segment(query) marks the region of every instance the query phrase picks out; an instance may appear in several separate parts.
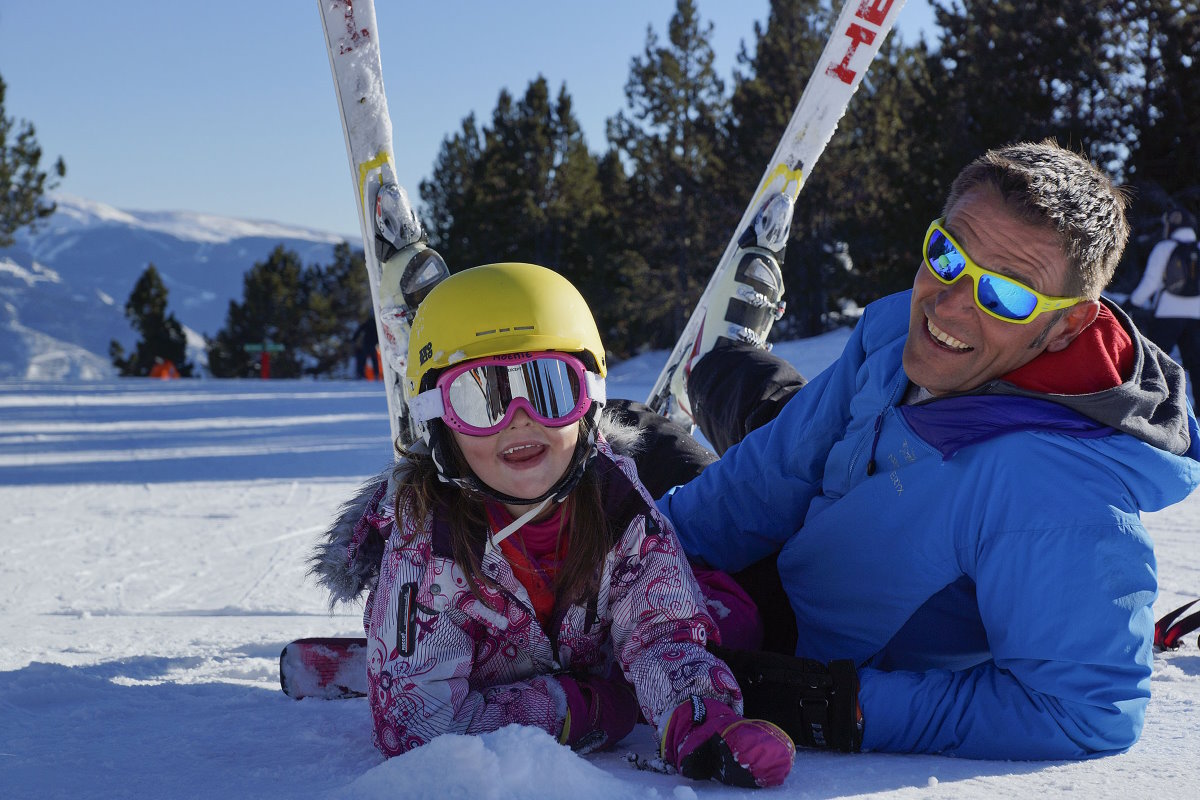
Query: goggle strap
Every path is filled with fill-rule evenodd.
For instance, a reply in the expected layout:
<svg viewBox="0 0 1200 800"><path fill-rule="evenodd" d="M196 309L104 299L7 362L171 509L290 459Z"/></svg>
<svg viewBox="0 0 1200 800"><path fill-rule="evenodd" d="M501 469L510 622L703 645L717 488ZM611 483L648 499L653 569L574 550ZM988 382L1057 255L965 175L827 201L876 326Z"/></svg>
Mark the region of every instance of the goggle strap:
<svg viewBox="0 0 1200 800"><path fill-rule="evenodd" d="M500 543L518 530L527 522L532 519L544 509L550 502L551 498L547 497L494 535L489 535L485 545L485 555L498 548Z"/></svg>
<svg viewBox="0 0 1200 800"><path fill-rule="evenodd" d="M606 392L606 385L604 377L589 371L585 371L586 388L588 396L592 402L602 406L606 404L607 397Z"/></svg>
<svg viewBox="0 0 1200 800"><path fill-rule="evenodd" d="M420 393L411 399L408 404L409 412L417 422L423 423L440 418L445 414L445 406L440 388L435 388Z"/></svg>

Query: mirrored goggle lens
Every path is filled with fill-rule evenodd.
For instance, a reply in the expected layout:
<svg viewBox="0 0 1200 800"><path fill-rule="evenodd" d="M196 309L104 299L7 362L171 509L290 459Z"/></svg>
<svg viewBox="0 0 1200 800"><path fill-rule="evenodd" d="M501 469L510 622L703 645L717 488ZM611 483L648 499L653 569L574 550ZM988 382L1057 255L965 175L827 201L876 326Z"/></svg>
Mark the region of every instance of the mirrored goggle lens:
<svg viewBox="0 0 1200 800"><path fill-rule="evenodd" d="M1007 319L1024 320L1037 308L1037 298L1026 288L998 275L986 274L978 276L976 290L976 299L981 306ZM966 258L940 230L933 230L926 251L926 261L930 268L944 281L951 282L957 279L966 267Z"/></svg>
<svg viewBox="0 0 1200 800"><path fill-rule="evenodd" d="M550 422L565 418L578 408L582 398L579 374L564 361L546 358L512 365L490 365L475 367L457 376L446 388L446 399L454 414L466 424L478 428L489 428L502 422L513 399L523 398L528 401L535 415Z"/></svg>

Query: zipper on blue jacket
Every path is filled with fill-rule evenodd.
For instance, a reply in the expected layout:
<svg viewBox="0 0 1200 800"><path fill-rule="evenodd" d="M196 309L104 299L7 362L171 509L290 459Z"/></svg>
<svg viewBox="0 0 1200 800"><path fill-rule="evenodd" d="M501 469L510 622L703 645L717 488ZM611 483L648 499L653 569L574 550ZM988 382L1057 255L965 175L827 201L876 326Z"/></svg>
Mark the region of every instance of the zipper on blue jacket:
<svg viewBox="0 0 1200 800"><path fill-rule="evenodd" d="M875 474L877 466L875 457L884 415L890 406L888 406L875 418L873 436L868 461L866 467L866 475L869 477Z"/></svg>
<svg viewBox="0 0 1200 800"><path fill-rule="evenodd" d="M902 370L898 378L895 382L890 395L885 405L876 417L873 428L872 442L870 448L866 471L868 477L874 475L877 469L876 452L881 433L882 424L885 416L893 407L901 388L907 386L908 380ZM850 463L850 473L852 474L857 462L857 457Z"/></svg>

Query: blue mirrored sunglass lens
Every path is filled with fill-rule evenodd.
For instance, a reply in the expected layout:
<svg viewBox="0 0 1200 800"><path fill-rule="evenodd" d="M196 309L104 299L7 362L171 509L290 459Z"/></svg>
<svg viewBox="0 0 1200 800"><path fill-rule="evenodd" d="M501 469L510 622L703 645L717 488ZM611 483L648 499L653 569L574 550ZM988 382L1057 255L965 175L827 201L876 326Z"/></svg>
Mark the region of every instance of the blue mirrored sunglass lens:
<svg viewBox="0 0 1200 800"><path fill-rule="evenodd" d="M935 230L930 237L926 252L926 259L930 266L943 280L948 281L954 280L962 271L965 266L965 260L962 255L952 243L940 231Z"/></svg>
<svg viewBox="0 0 1200 800"><path fill-rule="evenodd" d="M1002 278L986 275L979 278L977 292L979 301L983 306L1004 317L1015 320L1024 320L1037 308L1037 298L1026 289Z"/></svg>
<svg viewBox="0 0 1200 800"><path fill-rule="evenodd" d="M488 365L469 370L456 377L447 388L447 398L455 414L467 424L481 428L491 427L502 421L513 398L526 398L537 415L550 420L564 417L574 410L580 399L579 381L574 371L564 362L554 359L540 359L515 365Z"/></svg>

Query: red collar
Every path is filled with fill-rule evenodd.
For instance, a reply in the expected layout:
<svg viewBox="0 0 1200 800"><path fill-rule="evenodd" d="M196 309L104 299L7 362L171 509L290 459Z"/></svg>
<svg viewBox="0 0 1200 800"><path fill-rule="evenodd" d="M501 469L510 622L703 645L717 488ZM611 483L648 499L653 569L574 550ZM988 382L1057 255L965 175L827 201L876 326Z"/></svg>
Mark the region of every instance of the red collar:
<svg viewBox="0 0 1200 800"><path fill-rule="evenodd" d="M554 553L556 548L560 543L560 529L568 522L563 518L565 504L556 503L553 513L543 520L526 522L513 536L519 536L529 555L535 558L544 558ZM499 531L513 522L514 518L503 505L490 500L485 502L485 507L494 531Z"/></svg>
<svg viewBox="0 0 1200 800"><path fill-rule="evenodd" d="M1088 394L1116 387L1132 374L1136 353L1133 340L1110 310L1102 304L1097 319L1065 348L1056 352L1045 351L1028 363L1001 378L1024 389L1053 394Z"/></svg>
<svg viewBox="0 0 1200 800"><path fill-rule="evenodd" d="M560 524L564 523L565 504L557 504L555 512L545 520L526 523L517 532L501 541L499 546L514 575L526 589L537 619L545 630L549 630L556 602L554 582L561 564L565 559L569 543L569 531L564 531L560 538ZM513 521L512 515L500 504L486 500L485 507L494 530L499 530Z"/></svg>

